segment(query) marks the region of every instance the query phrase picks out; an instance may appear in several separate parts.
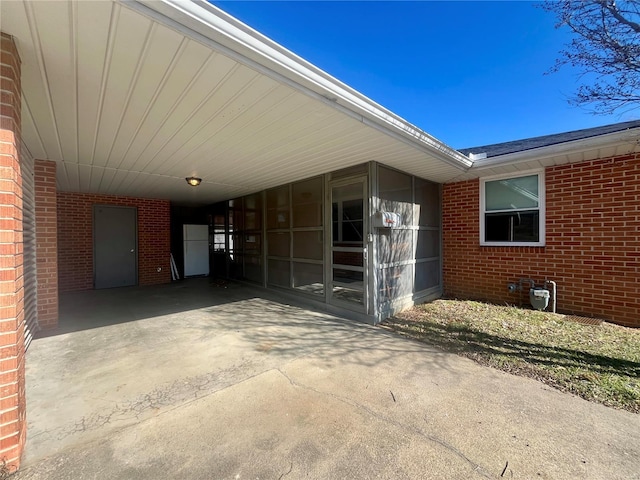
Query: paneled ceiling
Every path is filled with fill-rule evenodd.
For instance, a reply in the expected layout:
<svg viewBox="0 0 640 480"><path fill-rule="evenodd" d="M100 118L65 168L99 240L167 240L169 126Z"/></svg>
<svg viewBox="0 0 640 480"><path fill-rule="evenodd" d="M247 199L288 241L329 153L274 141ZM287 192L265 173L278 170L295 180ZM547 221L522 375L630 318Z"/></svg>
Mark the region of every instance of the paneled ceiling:
<svg viewBox="0 0 640 480"><path fill-rule="evenodd" d="M209 24L177 10L178 1L149 2L91 1L1 1L2 29L15 37L22 62L23 111L22 140L25 154L37 159L56 160L58 167L58 190L172 199L183 204L206 204L367 161L374 160L441 183L461 175L469 165L466 158L273 43L271 49L304 73L296 72L217 30L212 21L235 28L252 41L266 39L206 3L190 3L191 12L208 17ZM187 186L185 176L200 176L204 182L197 188Z"/></svg>

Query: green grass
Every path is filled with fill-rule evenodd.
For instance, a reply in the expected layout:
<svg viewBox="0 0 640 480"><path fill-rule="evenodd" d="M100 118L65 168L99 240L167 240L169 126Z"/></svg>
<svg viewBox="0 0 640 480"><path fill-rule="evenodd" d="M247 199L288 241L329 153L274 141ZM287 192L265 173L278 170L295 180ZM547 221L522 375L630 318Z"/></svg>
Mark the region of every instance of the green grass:
<svg viewBox="0 0 640 480"><path fill-rule="evenodd" d="M449 300L438 300L431 303L415 307L386 321L384 326L402 334L473 359L479 363L515 374L534 378L563 391L577 395L587 400L640 414L640 329L632 329L606 323L598 326L585 325L565 320L563 315L469 301Z"/></svg>

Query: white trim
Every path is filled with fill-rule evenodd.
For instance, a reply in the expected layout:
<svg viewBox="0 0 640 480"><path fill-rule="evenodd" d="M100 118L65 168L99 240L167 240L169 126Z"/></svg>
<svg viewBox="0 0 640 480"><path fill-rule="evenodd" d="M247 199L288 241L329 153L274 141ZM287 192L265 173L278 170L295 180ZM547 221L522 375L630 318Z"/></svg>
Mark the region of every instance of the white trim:
<svg viewBox="0 0 640 480"><path fill-rule="evenodd" d="M546 210L545 169L537 169L520 172L504 174L485 177L480 178L479 214L480 236L480 246L525 247L541 247L545 246L545 238L546 231L545 227L546 221ZM485 182L503 179L510 179L523 177L533 175L538 175L538 184L539 196L538 200L539 222L539 242L488 242L484 240L485 236Z"/></svg>

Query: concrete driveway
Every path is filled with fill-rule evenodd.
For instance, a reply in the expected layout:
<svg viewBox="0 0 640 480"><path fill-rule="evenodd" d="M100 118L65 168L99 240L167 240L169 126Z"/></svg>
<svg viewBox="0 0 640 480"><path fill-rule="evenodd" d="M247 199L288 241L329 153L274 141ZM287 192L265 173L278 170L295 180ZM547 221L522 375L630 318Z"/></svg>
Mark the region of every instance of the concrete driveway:
<svg viewBox="0 0 640 480"><path fill-rule="evenodd" d="M621 478L640 478L640 415L609 409L557 391L535 381L505 374L384 331L284 302L261 291L235 285L220 286L203 279L164 286L95 291L63 296L61 328L53 335L33 341L27 356L28 438L23 467L15 479L184 479L501 478Z"/></svg>

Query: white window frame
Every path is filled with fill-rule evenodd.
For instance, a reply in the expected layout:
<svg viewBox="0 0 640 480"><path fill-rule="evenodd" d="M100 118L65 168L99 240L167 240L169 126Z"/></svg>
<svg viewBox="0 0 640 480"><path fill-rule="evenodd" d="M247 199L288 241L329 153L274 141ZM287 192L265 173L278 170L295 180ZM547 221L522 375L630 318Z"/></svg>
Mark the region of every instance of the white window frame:
<svg viewBox="0 0 640 480"><path fill-rule="evenodd" d="M545 169L531 170L498 175L480 178L480 246L505 246L509 247L534 246L545 246L546 203L545 178ZM533 175L538 175L538 189L539 197L538 201L539 221L539 242L507 242L485 241L485 206L485 186L486 182L504 179L513 179ZM533 210L529 208L525 210Z"/></svg>

